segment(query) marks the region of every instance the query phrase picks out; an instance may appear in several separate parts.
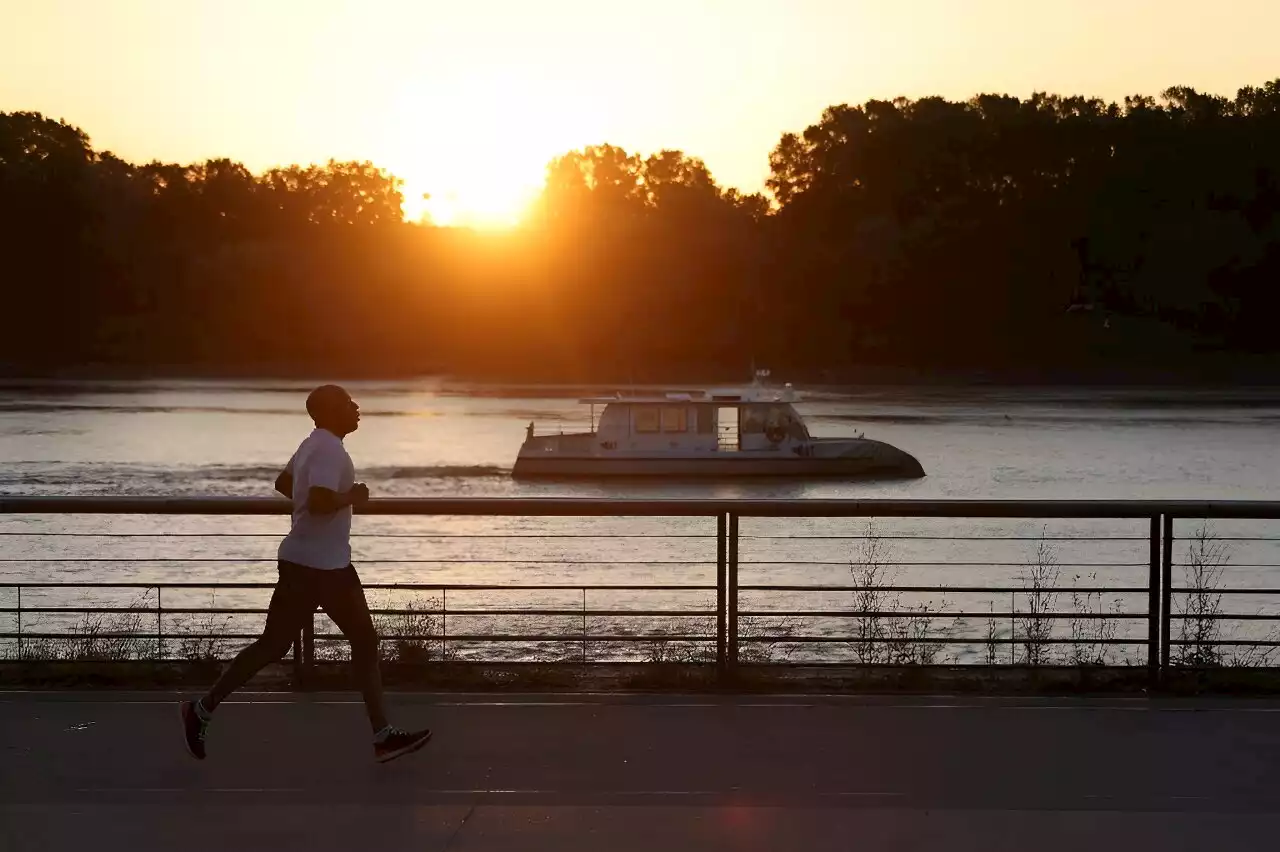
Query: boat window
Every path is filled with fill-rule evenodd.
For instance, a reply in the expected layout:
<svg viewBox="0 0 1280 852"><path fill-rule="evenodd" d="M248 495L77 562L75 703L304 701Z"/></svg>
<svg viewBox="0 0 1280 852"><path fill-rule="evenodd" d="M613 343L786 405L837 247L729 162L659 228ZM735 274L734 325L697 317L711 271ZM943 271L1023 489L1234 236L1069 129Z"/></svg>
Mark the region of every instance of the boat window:
<svg viewBox="0 0 1280 852"><path fill-rule="evenodd" d="M696 407L696 432L699 434L714 434L715 430L715 413L713 408L709 406L704 405Z"/></svg>
<svg viewBox="0 0 1280 852"><path fill-rule="evenodd" d="M660 431L660 413L658 409L650 407L638 407L634 409L635 415L634 414L635 431L639 433L651 433Z"/></svg>
<svg viewBox="0 0 1280 852"><path fill-rule="evenodd" d="M683 432L687 431L688 425L687 409L680 407L664 407L662 410L662 432Z"/></svg>
<svg viewBox="0 0 1280 852"><path fill-rule="evenodd" d="M756 405L743 406L742 410L740 431L744 434L752 434L764 432L766 413L766 406Z"/></svg>
<svg viewBox="0 0 1280 852"><path fill-rule="evenodd" d="M752 405L743 407L742 432L746 434L766 433L779 429L786 430L792 419L785 405Z"/></svg>

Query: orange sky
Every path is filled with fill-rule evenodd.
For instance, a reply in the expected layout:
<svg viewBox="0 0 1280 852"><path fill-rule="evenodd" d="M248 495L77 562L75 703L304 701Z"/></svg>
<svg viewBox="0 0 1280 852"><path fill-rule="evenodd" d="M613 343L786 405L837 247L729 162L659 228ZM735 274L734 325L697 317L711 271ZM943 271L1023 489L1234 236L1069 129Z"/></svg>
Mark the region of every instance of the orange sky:
<svg viewBox="0 0 1280 852"><path fill-rule="evenodd" d="M978 91L1083 93L1114 99L1179 83L1233 96L1238 87L1280 77L1280 0L785 0L649 0L643 3L567 0L219 0L0 0L0 110L35 109L84 127L97 145L132 160L191 161L226 155L259 170L280 163L369 158L406 178L409 214L422 212L421 193L435 196L427 209L438 221L498 225L518 219L522 203L538 189L547 159L569 149L604 141L646 153L670 146L704 158L721 183L757 191L767 174L767 155L783 131L804 129L830 103L934 94L963 99Z"/></svg>

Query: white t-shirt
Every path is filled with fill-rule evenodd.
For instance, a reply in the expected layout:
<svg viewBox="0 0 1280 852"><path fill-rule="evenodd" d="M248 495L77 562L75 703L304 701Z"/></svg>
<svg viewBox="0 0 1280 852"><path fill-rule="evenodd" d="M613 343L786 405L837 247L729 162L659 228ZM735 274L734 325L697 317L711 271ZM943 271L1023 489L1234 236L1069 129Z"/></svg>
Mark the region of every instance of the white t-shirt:
<svg viewBox="0 0 1280 852"><path fill-rule="evenodd" d="M303 441L286 467L293 477L292 497L293 505L291 530L281 543L278 552L278 559L314 568L330 570L344 568L351 562L350 534L352 521L352 509L349 505L329 514L313 514L307 510L309 490L314 486L327 488L340 494L350 489L355 481L354 465L342 441L330 431L317 428Z"/></svg>

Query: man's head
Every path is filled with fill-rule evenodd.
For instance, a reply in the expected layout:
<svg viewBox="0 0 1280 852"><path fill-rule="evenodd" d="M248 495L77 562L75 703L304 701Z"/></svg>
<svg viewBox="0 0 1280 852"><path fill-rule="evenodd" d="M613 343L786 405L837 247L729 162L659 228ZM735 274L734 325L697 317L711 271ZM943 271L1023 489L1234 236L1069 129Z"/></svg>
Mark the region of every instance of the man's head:
<svg viewBox="0 0 1280 852"><path fill-rule="evenodd" d="M306 404L307 410L317 427L328 430L340 438L344 437L357 429L359 422L359 408L344 388L336 385L323 385L312 391L308 397Z"/></svg>

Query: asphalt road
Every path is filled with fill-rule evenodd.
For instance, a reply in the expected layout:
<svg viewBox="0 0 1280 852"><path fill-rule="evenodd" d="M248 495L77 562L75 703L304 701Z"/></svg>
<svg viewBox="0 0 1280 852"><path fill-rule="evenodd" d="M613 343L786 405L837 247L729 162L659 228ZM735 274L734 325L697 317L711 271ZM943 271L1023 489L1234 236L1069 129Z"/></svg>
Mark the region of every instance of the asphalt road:
<svg viewBox="0 0 1280 852"><path fill-rule="evenodd" d="M243 694L219 709L209 735L209 760L197 763L182 749L175 696L140 693L0 693L0 850L23 850L478 850L930 850L1275 850L1280 845L1280 704L1274 702L931 698L393 695L395 722L433 727L436 737L423 751L387 765L374 763L362 707L353 695Z"/></svg>

